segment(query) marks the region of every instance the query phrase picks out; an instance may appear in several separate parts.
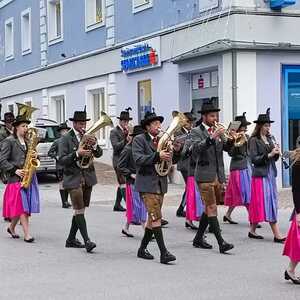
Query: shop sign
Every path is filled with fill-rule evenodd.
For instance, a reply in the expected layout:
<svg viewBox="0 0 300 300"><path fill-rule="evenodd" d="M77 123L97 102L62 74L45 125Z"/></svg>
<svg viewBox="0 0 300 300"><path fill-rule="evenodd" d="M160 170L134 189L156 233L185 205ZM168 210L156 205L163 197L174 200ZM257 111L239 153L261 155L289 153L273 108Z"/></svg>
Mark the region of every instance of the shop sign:
<svg viewBox="0 0 300 300"><path fill-rule="evenodd" d="M127 73L139 71L147 69L161 66L160 55L160 37L145 41L128 46L121 49L121 68L123 72Z"/></svg>
<svg viewBox="0 0 300 300"><path fill-rule="evenodd" d="M271 9L278 10L280 10L285 7L289 6L294 5L296 4L296 0L270 0L270 5Z"/></svg>

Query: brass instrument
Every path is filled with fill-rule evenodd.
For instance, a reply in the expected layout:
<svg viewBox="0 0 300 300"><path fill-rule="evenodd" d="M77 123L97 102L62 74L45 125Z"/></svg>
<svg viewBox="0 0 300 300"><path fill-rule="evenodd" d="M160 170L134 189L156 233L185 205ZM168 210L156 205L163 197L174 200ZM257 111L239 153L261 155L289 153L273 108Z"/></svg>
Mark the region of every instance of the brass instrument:
<svg viewBox="0 0 300 300"><path fill-rule="evenodd" d="M37 158L37 154L36 148L39 141L39 130L36 128L29 128L25 135L25 139L27 143L27 152L23 168L25 172L25 176L22 179L21 184L22 188L28 189L30 185L33 176L36 171L36 169L40 166L40 162ZM18 110L18 115L25 116L26 119L31 119L32 113L39 109L20 103L16 103Z"/></svg>
<svg viewBox="0 0 300 300"><path fill-rule="evenodd" d="M79 147L82 147L87 150L93 150L93 148L95 144L95 138L96 140L95 133L97 132L101 129L106 127L107 126L112 126L113 124L112 120L111 119L105 112L101 111L101 115L100 119L96 122L86 131L81 140L80 143ZM77 163L80 168L83 169L89 168L89 167L92 163L94 158L92 154L91 156L86 156L80 157L79 161Z"/></svg>
<svg viewBox="0 0 300 300"><path fill-rule="evenodd" d="M173 150L173 145L175 141L174 138L174 134L177 132L186 125L187 125L187 120L186 116L182 113L180 112L174 111L172 115L173 115L173 119L170 125L166 131L165 130L159 140L157 150L158 152L163 151L172 152ZM159 176L166 176L169 172L172 166L172 161L168 162L166 161L162 161L156 164L155 165L155 169Z"/></svg>
<svg viewBox="0 0 300 300"><path fill-rule="evenodd" d="M33 176L37 169L40 165L40 161L37 159L36 154L36 148L39 140L38 135L38 130L35 128L29 128L26 134L27 148L27 153L25 161L23 168L25 172L25 176L23 177L21 182L21 186L26 189L30 186L32 179Z"/></svg>
<svg viewBox="0 0 300 300"><path fill-rule="evenodd" d="M289 151L285 151L281 154L284 166L287 170L287 168L292 168L294 164L300 161L300 148L296 148L296 149ZM289 161L289 165L288 163L287 161Z"/></svg>

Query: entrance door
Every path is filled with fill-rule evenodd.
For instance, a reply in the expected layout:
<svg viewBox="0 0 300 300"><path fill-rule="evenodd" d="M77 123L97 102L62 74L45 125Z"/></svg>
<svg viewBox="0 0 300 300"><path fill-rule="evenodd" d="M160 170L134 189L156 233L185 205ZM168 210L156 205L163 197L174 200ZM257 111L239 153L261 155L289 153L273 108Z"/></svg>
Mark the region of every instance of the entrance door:
<svg viewBox="0 0 300 300"><path fill-rule="evenodd" d="M295 149L296 145L296 141L300 134L300 66L283 66L283 75L284 91L282 105L282 109L283 139L283 150L291 150ZM283 170L283 186L287 188L290 184L290 170Z"/></svg>

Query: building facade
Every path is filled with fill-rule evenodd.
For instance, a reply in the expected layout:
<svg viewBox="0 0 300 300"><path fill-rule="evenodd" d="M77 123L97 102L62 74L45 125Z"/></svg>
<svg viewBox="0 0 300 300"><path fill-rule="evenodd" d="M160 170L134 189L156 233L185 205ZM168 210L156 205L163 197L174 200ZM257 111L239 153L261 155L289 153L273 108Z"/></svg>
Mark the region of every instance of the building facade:
<svg viewBox="0 0 300 300"><path fill-rule="evenodd" d="M115 122L119 112L128 106L132 107L134 122L139 122L147 110L155 108L156 112L166 117L165 125L170 124L172 110L189 111L193 108L196 113L205 98L218 97L218 103L221 109L220 121L228 125L235 115L247 112L247 119L253 120L270 106L272 117L275 121L272 130L283 150L293 149L296 138L300 133L300 38L298 31L300 24L300 2L288 0L97 0L0 0L0 97L3 112L10 110L16 112L15 102L29 103L40 110L35 116L54 119L60 122L69 118L76 109L81 109L86 105L88 113L92 119L91 123L99 118L100 109L108 112ZM110 162L111 151L106 128L98 135L99 141L106 150L105 159ZM279 164L279 185L289 186L289 173Z"/></svg>

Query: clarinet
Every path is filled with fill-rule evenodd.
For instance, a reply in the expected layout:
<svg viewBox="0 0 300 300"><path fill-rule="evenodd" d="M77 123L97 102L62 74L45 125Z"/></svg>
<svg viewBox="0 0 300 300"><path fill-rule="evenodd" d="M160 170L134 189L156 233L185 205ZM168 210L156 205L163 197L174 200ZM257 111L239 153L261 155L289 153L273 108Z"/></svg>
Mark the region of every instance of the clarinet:
<svg viewBox="0 0 300 300"><path fill-rule="evenodd" d="M281 158L282 163L285 169L291 168L290 167L290 166L287 160L287 157L280 151L279 155ZM275 146L279 148L280 150L279 144L276 139L274 135L270 135L270 137L274 145Z"/></svg>

